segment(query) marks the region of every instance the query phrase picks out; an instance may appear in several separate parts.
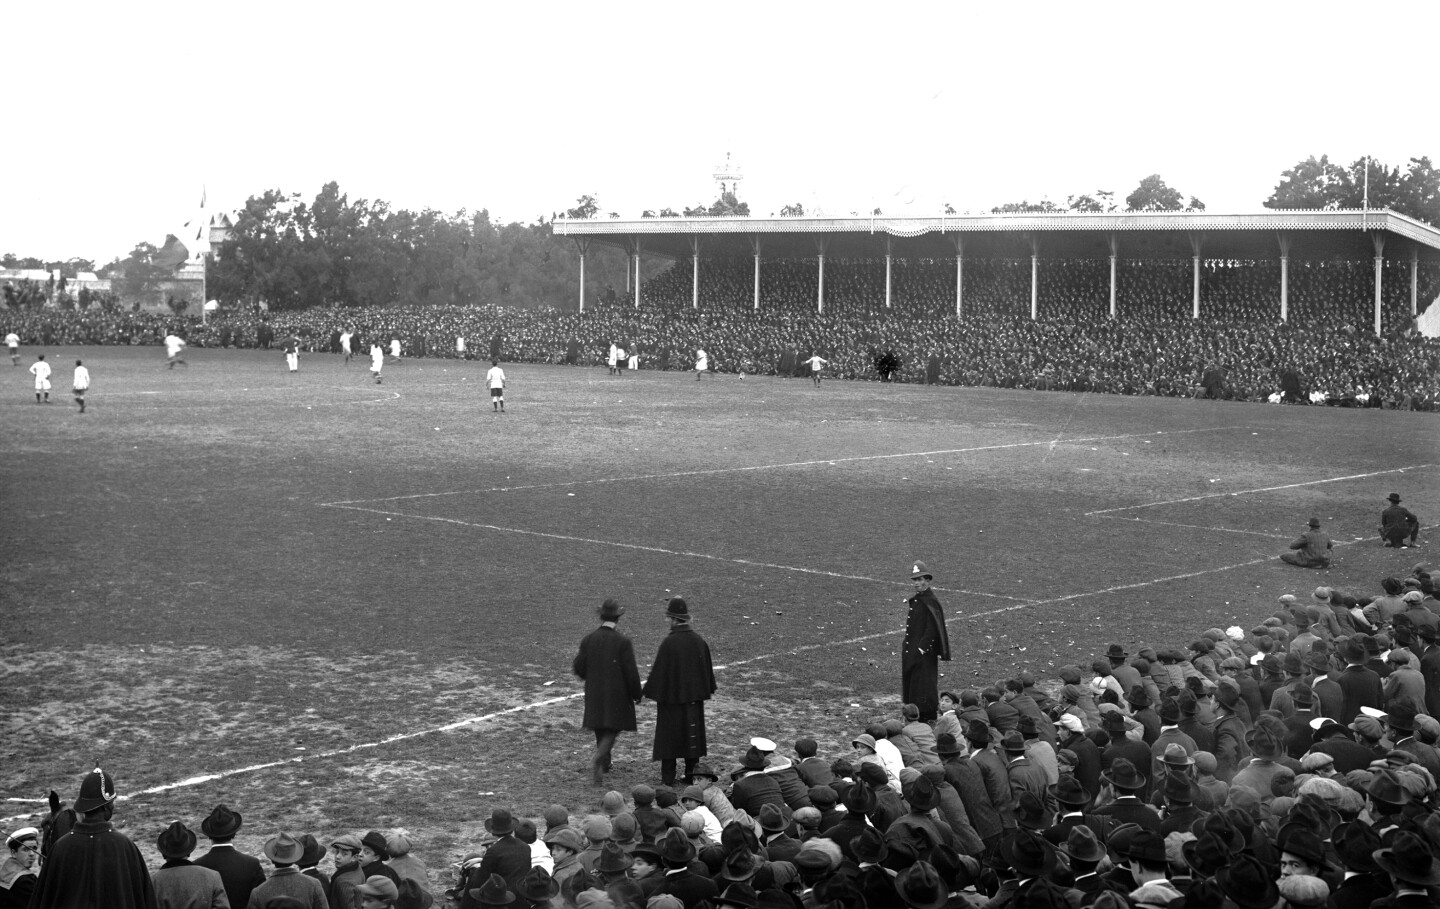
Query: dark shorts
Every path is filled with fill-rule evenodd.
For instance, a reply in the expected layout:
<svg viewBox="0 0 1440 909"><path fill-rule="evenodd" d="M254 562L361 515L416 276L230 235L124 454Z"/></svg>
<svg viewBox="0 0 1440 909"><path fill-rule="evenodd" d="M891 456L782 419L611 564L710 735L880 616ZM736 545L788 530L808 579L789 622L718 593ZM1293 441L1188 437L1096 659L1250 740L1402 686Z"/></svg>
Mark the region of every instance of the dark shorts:
<svg viewBox="0 0 1440 909"><path fill-rule="evenodd" d="M490 393L492 398L498 398L503 397L503 388L491 388Z"/></svg>

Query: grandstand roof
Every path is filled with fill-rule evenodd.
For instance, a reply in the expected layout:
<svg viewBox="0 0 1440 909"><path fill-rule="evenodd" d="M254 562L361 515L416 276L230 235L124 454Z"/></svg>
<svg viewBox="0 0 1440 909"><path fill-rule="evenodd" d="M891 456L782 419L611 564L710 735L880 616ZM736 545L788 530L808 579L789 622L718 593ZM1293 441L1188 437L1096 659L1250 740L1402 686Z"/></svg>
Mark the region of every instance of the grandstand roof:
<svg viewBox="0 0 1440 909"><path fill-rule="evenodd" d="M1283 210L1236 214L1181 212L1072 213L955 215L930 218L731 218L555 219L553 233L628 249L638 240L642 254L688 259L693 239L699 237L701 257L753 255L752 242L758 238L764 259L814 258L819 241L826 242L826 256L861 258L884 256L886 237L892 238L892 253L906 257L954 257L956 237L963 239L965 257L1029 257L1035 240L1044 259L1109 257L1111 235L1117 239L1121 259L1188 259L1193 255L1191 237L1202 238L1201 255L1207 259L1276 259L1280 256L1279 236L1289 237L1292 258L1374 259L1373 234L1383 234L1386 259L1408 259L1415 253L1424 261L1440 261L1440 229L1388 210Z"/></svg>

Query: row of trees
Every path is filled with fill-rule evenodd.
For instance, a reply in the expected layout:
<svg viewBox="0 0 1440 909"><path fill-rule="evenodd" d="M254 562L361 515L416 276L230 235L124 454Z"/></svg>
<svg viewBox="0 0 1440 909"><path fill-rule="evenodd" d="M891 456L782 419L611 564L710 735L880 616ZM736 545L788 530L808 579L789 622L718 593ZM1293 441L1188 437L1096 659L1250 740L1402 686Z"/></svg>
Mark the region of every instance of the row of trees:
<svg viewBox="0 0 1440 909"><path fill-rule="evenodd" d="M251 305L262 301L275 308L290 309L321 305L447 304L494 303L516 306L571 305L579 293L578 249L571 241L556 237L543 215L533 223L493 224L487 211L453 213L392 209L385 201L351 200L331 181L310 201L274 189L249 199L235 221L232 239L219 247L207 265L208 295L230 305ZM1272 208L1360 208L1368 175L1371 208L1390 208L1440 226L1440 177L1428 158L1415 158L1402 168L1362 159L1344 167L1311 157L1286 171L1265 205ZM2 299L7 306L62 305L120 305L113 301L83 301L66 293L65 279L95 266L83 258L51 263L7 253L0 262L3 267L60 269L59 286L8 283ZM126 258L107 265L101 275L111 277L115 294L129 302L141 297L173 273L173 261L150 243L140 243ZM586 261L586 282L593 299L612 299L628 285L626 256L617 251L594 245ZM1123 211L1205 210L1197 197L1187 198L1156 174L1146 177L1123 201ZM1017 202L995 207L994 212L1122 211L1113 191L1099 191L1069 196L1064 204ZM643 216L748 216L749 207L728 190L710 205L645 211ZM603 210L595 197L587 194L563 214L570 218L598 218ZM782 217L804 217L805 208L799 202L780 209ZM660 270L664 264L653 260L646 268Z"/></svg>

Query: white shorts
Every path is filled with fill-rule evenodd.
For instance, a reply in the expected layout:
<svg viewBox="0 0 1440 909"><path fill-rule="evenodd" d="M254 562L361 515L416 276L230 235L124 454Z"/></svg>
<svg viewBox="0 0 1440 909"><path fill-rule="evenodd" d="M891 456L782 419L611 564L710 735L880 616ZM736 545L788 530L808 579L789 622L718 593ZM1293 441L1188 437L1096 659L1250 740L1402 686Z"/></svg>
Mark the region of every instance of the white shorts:
<svg viewBox="0 0 1440 909"><path fill-rule="evenodd" d="M35 384L35 391L49 391L52 387L51 382L47 379L37 378Z"/></svg>

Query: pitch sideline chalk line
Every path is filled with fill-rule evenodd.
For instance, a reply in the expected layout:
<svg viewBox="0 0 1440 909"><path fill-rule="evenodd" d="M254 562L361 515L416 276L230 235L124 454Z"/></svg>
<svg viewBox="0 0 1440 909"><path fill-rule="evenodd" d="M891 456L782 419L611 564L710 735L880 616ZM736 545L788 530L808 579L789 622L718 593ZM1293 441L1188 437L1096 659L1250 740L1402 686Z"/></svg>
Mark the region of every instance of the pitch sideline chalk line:
<svg viewBox="0 0 1440 909"><path fill-rule="evenodd" d="M609 546L664 555L688 557L758 568L771 569L880 584L903 584L908 582L880 579L801 567L719 556L707 553L669 549L649 545L587 538L541 531L470 522L455 518L413 514L348 504L328 503L327 507L416 520L440 522L464 527L533 536L566 542ZM969 596L981 596L999 599L1019 601L1024 598L951 588L937 587L937 589Z"/></svg>
<svg viewBox="0 0 1440 909"><path fill-rule="evenodd" d="M621 476L563 482L449 491L320 503L321 507L337 507L448 496L572 487L608 483L628 482L756 471L890 459L926 457L1043 446L1053 447L1058 444L1081 444L1087 442L1223 431L1246 427L1238 425L1070 439L1043 440L954 449L862 456L826 458L803 461L685 471L663 474Z"/></svg>
<svg viewBox="0 0 1440 909"><path fill-rule="evenodd" d="M583 690L459 720L439 726L393 735L371 742L361 743L340 748L190 777L117 797L121 801L198 785L234 776L340 756L437 733L453 731L509 715L536 710L581 698L584 694ZM1268 556L1238 563L1092 591L1015 604L985 611L953 615L945 624L1006 613L1028 608L1066 602L1228 571L1271 561L1276 557ZM715 667L719 671L827 647L846 646L903 633L902 627L844 640L804 645L782 651L734 661ZM0 818L0 823L7 824L36 816L39 812ZM21 804L45 804L45 799L5 798L6 802ZM1335 543L1337 547L1354 545L1362 540ZM1422 530L1431 530L1440 525L1423 525Z"/></svg>
<svg viewBox="0 0 1440 909"><path fill-rule="evenodd" d="M1198 501L1214 498L1230 497L1352 480L1422 469L1432 468L1440 465L1429 463L1358 474L1269 487L1216 493L1099 510L1085 513L1087 517L1129 510Z"/></svg>
<svg viewBox="0 0 1440 909"><path fill-rule="evenodd" d="M1117 515L1103 514L1095 516L1105 519L1118 520L1133 523L1142 523L1215 532L1222 532L1258 536L1275 540L1289 540L1291 536L1216 526L1207 526L1139 518L1124 517Z"/></svg>

